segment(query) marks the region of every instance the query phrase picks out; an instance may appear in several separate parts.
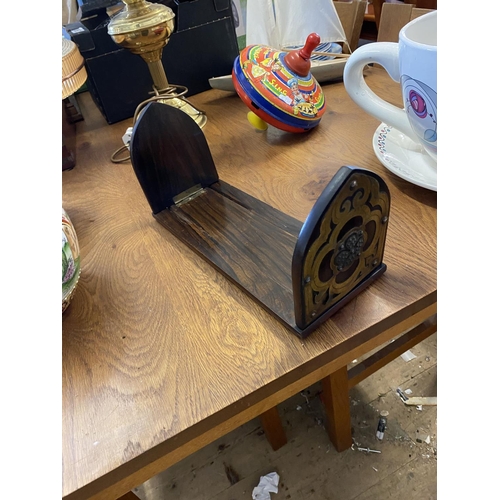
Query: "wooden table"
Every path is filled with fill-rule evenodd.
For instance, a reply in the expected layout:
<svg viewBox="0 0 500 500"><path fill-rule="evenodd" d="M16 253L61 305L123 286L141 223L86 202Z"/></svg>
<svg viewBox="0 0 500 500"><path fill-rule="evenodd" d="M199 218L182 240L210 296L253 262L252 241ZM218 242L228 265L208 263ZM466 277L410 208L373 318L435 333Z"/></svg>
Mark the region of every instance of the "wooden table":
<svg viewBox="0 0 500 500"><path fill-rule="evenodd" d="M319 127L307 134L295 135L269 128L265 133L254 130L246 120L247 109L236 95L213 90L193 97L191 101L206 111L209 119L204 131L221 179L303 222L325 185L341 165L357 165L381 174L391 189L392 205L385 253L386 273L306 339L302 341L155 221L129 162L113 164L109 157L121 144L121 137L132 119L110 126L103 119L88 94L78 96L85 121L78 124L76 168L63 172L63 205L75 225L81 249L82 275L72 302L63 316L62 386L63 404L63 499L116 499L171 465L259 414L274 447L284 442L274 406L321 379L331 438L339 451L351 445L348 389L401 353L435 331L436 326L424 321L436 314L436 193L413 185L393 175L378 162L372 148L372 138L378 122L358 108L347 95L342 82L323 84L328 108ZM376 93L401 106L399 87L380 68L367 69L367 81ZM384 344L383 350L348 372L347 364Z"/></svg>

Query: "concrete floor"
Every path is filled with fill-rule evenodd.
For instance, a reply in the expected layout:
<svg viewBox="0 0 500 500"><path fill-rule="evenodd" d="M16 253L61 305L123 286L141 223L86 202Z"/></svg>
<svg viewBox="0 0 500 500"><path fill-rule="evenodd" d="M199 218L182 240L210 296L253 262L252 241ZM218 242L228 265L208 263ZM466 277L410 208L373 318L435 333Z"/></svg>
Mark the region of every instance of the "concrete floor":
<svg viewBox="0 0 500 500"><path fill-rule="evenodd" d="M437 498L437 406L423 406L421 410L406 406L395 392L396 388L411 389L411 396L437 396L436 333L410 351L418 357L408 362L399 357L350 391L353 440L356 445L381 451L381 454L361 452L356 449L338 453L330 442L324 427L325 415L319 396L321 388L319 383L278 405L289 443L276 451L271 450L258 419L251 421L178 463L134 490L142 500L221 500L252 499L252 490L259 482L260 477L275 471L280 475L278 493L271 493L271 500L289 499L306 500L353 500L384 499L425 500ZM386 431L382 442L376 436L379 413L384 410L389 412Z"/></svg>

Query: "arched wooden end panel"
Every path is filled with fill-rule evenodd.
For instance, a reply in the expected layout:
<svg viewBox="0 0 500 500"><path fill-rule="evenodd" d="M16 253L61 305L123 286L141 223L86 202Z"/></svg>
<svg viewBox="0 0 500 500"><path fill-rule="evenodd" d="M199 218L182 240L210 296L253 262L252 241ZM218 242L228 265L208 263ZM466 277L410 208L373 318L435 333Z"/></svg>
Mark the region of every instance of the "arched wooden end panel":
<svg viewBox="0 0 500 500"><path fill-rule="evenodd" d="M172 106L157 102L151 102L144 109L134 127L130 144L131 161L137 177L154 214L171 206L181 198L218 181L218 174L203 132L191 117L182 111Z"/></svg>
<svg viewBox="0 0 500 500"><path fill-rule="evenodd" d="M303 225L296 244L292 261L292 280L296 326L304 335L329 317L385 271L386 267L382 262L384 251L390 206L390 195L387 185L377 174L363 169L343 166L335 175L319 197Z"/></svg>

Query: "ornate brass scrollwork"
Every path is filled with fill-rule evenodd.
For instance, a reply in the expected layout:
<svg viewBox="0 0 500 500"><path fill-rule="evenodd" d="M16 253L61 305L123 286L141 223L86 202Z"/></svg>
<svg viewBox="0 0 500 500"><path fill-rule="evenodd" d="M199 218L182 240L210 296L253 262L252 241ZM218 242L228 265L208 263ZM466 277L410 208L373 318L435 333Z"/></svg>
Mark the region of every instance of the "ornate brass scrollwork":
<svg viewBox="0 0 500 500"><path fill-rule="evenodd" d="M303 319L308 324L342 299L370 274L382 261L390 203L389 190L382 189L378 178L358 170L352 173L333 198L320 218L307 246L302 270L303 282Z"/></svg>

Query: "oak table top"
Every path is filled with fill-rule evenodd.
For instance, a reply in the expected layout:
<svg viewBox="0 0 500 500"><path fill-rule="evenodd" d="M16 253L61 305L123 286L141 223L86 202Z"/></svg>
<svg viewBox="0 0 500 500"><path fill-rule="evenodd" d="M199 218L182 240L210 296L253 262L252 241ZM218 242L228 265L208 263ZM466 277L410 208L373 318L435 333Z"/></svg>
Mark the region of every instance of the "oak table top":
<svg viewBox="0 0 500 500"><path fill-rule="evenodd" d="M379 123L351 101L341 81L322 85L328 108L319 126L308 134L290 134L270 127L265 133L252 128L246 118L247 108L236 95L212 89L189 99L207 113L208 121L204 131L221 179L303 222L323 189L342 164L370 169L385 178L391 193L391 210L384 258L386 273L304 340L299 339L248 296L168 232L154 218L129 161L117 165L110 161L111 154L122 145L121 137L133 119L108 126L87 92L78 96L85 120L77 126L76 168L62 173L63 205L75 227L80 245L82 274L73 299L62 320L62 415L63 499L72 500L87 498L115 499L177 461L318 380L337 366L388 330L435 309L437 297L436 249L436 193L408 183L388 171L376 158L371 140ZM402 107L399 86L380 68L367 69L367 84L382 97Z"/></svg>

